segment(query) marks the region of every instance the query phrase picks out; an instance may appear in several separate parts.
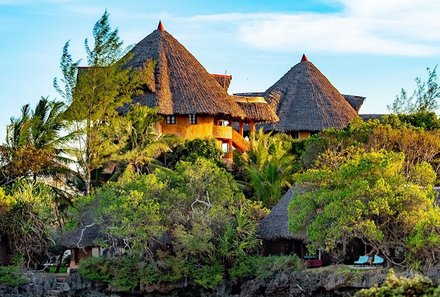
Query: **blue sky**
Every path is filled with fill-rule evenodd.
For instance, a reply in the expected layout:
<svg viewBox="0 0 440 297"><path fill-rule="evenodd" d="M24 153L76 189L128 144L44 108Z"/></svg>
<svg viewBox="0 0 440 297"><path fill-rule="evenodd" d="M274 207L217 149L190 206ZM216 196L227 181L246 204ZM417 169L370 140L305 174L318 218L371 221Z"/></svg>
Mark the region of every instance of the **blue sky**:
<svg viewBox="0 0 440 297"><path fill-rule="evenodd" d="M440 62L440 0L331 0L237 1L230 0L218 1L174 0L148 1L20 0L0 0L0 142L4 141L6 127L10 117L19 115L21 106L27 103L35 104L41 96L58 97L52 86L53 77L60 76L59 61L63 45L67 40L71 40L71 52L75 59L81 59L85 62L84 39L90 38L93 25L106 9L110 12L111 27L117 27L126 45L134 44L153 31L161 19L167 31L175 37L212 73L228 73L234 77L229 92L264 91L300 60L302 52L323 72L340 92L368 97L360 113L386 113L386 107L402 89L413 90L415 76L426 77L426 67L433 67Z"/></svg>

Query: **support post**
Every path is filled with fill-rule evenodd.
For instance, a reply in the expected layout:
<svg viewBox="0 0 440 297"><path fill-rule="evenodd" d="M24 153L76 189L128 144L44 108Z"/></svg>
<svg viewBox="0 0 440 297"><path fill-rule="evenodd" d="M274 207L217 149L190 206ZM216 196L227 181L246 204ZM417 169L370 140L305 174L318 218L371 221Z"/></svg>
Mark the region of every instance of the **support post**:
<svg viewBox="0 0 440 297"><path fill-rule="evenodd" d="M239 122L239 131L238 131L241 136L243 136L243 123L241 119Z"/></svg>
<svg viewBox="0 0 440 297"><path fill-rule="evenodd" d="M255 124L253 120L251 120L250 123L250 137L253 142L255 139Z"/></svg>

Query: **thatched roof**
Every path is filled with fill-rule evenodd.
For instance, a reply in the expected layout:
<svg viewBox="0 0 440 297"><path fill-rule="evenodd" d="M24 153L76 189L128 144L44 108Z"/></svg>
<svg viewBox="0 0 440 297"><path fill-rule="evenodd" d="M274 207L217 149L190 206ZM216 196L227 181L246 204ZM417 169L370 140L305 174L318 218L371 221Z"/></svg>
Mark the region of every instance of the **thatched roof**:
<svg viewBox="0 0 440 297"><path fill-rule="evenodd" d="M211 74L210 74L218 83L225 91L227 91L229 87L232 80L232 75Z"/></svg>
<svg viewBox="0 0 440 297"><path fill-rule="evenodd" d="M255 122L268 122L270 123L279 121L279 118L271 107L265 100L263 97L252 97L238 96L234 96L235 101L246 114L245 120L252 120Z"/></svg>
<svg viewBox="0 0 440 297"><path fill-rule="evenodd" d="M357 116L357 112L350 105L339 92L317 68L303 56L301 62L292 67L286 74L265 92L265 97L271 106L275 109L280 121L271 125L269 129L281 132L298 131L319 131L328 128L343 128L347 126L351 120Z"/></svg>
<svg viewBox="0 0 440 297"><path fill-rule="evenodd" d="M218 114L229 115L236 118L243 118L245 114L213 76L209 74L206 70L189 51L170 34L164 30L160 22L158 29L154 31L134 46L134 48L129 52L133 55L127 66L135 68L141 68L151 61L155 61L155 67L152 85L147 93L134 99L135 102L139 102L150 107L158 107L158 112L163 115L180 114L208 114L213 115Z"/></svg>
<svg viewBox="0 0 440 297"><path fill-rule="evenodd" d="M81 216L79 225L77 228L67 232L61 237L61 245L66 248L79 248L92 247L97 246L94 242L98 239L103 239L107 237L101 232L101 227L93 221L93 216L92 211L93 210L89 209Z"/></svg>
<svg viewBox="0 0 440 297"><path fill-rule="evenodd" d="M342 94L342 95L353 108L354 109L355 109L358 113L366 97L353 95Z"/></svg>
<svg viewBox="0 0 440 297"><path fill-rule="evenodd" d="M305 232L301 232L297 234L292 234L288 229L288 206L291 200L295 197L299 190L298 188L292 187L280 200L272 209L270 213L266 217L262 219L259 225L258 234L263 240L291 239L304 240L308 239Z"/></svg>

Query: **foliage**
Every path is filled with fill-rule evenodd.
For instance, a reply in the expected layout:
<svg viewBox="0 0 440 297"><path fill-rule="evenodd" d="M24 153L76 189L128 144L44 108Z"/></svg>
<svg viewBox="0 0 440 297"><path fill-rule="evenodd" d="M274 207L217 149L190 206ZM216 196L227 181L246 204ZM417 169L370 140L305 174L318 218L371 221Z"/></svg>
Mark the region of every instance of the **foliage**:
<svg viewBox="0 0 440 297"><path fill-rule="evenodd" d="M416 275L412 278L402 277L397 277L392 269L391 269L386 279L384 284L378 287L376 286L368 289L364 289L358 292L355 296L360 297L371 297L394 296L426 296L424 297L437 296L440 292L440 287L436 288L433 285L432 281L428 278L420 275Z"/></svg>
<svg viewBox="0 0 440 297"><path fill-rule="evenodd" d="M163 160L163 163L169 168L174 168L179 161L194 162L200 157L210 160L216 163L216 165L220 167L224 167L224 163L221 161L222 151L219 149L215 139L194 139L192 140L186 140L181 144L173 148L173 150L162 155L159 160Z"/></svg>
<svg viewBox="0 0 440 297"><path fill-rule="evenodd" d="M440 169L439 151L440 153L440 132L434 128L437 120L435 116L424 113L419 114L401 115L391 115L384 118L382 123L376 120L369 121L355 120L345 129L341 130L333 129L329 129L322 132L309 138L304 141L304 148L301 153L301 159L305 168L329 168L336 167L354 152L359 149L367 151L376 151L382 149L395 152L403 152L405 155L405 170L407 174L416 164L423 162L427 162L433 166L437 173Z"/></svg>
<svg viewBox="0 0 440 297"><path fill-rule="evenodd" d="M440 234L439 230L440 222L440 214L437 206L437 208L431 209L421 217L418 220L415 224L414 228L408 237L407 242L408 252L409 250L408 256L412 262L412 267L416 269L421 269L423 264L427 268L434 266L438 261L438 257L440 254Z"/></svg>
<svg viewBox="0 0 440 297"><path fill-rule="evenodd" d="M410 126L421 128L427 131L439 130L440 126L440 120L435 112L423 111L407 114L397 114L399 115L392 114L388 116L384 117L384 122L387 123L391 122L390 119L397 121L393 118L397 117L401 124L399 125L405 124L412 125Z"/></svg>
<svg viewBox="0 0 440 297"><path fill-rule="evenodd" d="M66 126L63 119L64 103L56 101L50 101L46 98L41 98L33 111L28 104L23 106L21 115L17 118L11 118L11 123L7 129L7 134L6 145L0 146L0 184L6 185L13 183L16 179L26 177L32 177L35 181L38 176L48 177L52 180L60 181L67 176L72 176L73 172L66 166L72 161L65 157L65 143L73 136L69 134L63 135L63 130ZM60 188L57 191L62 192Z"/></svg>
<svg viewBox="0 0 440 297"><path fill-rule="evenodd" d="M84 277L90 280L102 282L110 284L112 286L122 290L131 290L137 287L139 283L139 259L132 257L125 257L110 259L102 257L93 257L82 260L79 269L79 273Z"/></svg>
<svg viewBox="0 0 440 297"><path fill-rule="evenodd" d="M26 283L26 279L22 274L20 268L17 266L0 266L0 284L16 287Z"/></svg>
<svg viewBox="0 0 440 297"><path fill-rule="evenodd" d="M262 201L265 206L270 207L276 204L285 192L290 187L293 180L293 173L299 169L294 162L294 158L291 152L291 140L286 135L280 134L273 135L267 134L260 130L256 136L256 140L252 143L250 151L243 155L247 176L249 183L252 187L255 200Z"/></svg>
<svg viewBox="0 0 440 297"><path fill-rule="evenodd" d="M99 190L91 197L86 199L95 210L96 223L100 224L107 235L112 239L106 245L125 249L125 255L143 255L140 271L140 281L147 284L159 281L174 281L189 279L204 287L215 287L222 279L226 268L232 265L240 258L256 253L260 243L256 236L257 223L267 212L260 203L246 200L231 176L225 169L218 167L211 161L199 157L194 163L181 162L176 165L175 172L168 169L156 169L153 174L144 175L135 173L123 176L117 183L110 183Z"/></svg>
<svg viewBox="0 0 440 297"><path fill-rule="evenodd" d="M78 80L73 84L72 75L78 63L73 63L66 46L63 50L63 56L61 60L61 64L66 90L62 94L72 97L71 103L66 112L66 117L72 122L71 129L77 134L74 155L79 165L85 185L87 194L91 193L92 187L92 172L102 167L114 158L124 148L128 136L124 117L119 116L118 111L123 105L130 102L132 97L140 92L142 74L123 66L128 62L129 56L123 57L124 51L122 47L122 42L119 38L117 30L111 30L108 19L109 15L106 11L93 28L94 45L91 49L87 40L85 44L89 67L78 72ZM151 67L146 67L150 72Z"/></svg>
<svg viewBox="0 0 440 297"><path fill-rule="evenodd" d="M428 221L440 214L433 204L433 200L436 194L432 187L435 176L430 166L425 163L415 165L408 176L403 171L405 163L403 154L383 151L377 152L359 152L349 158L337 168L333 170L325 169L310 170L299 176L297 185L304 189L304 193L299 194L289 205L289 227L292 232L306 230L314 249L322 247L328 250L336 249L338 245L347 243L350 239L359 238L374 248L391 261L393 252L400 249L410 252L408 240L416 229L417 224ZM421 258L423 254L413 254L406 259L411 262L416 258L420 261L428 261Z"/></svg>
<svg viewBox="0 0 440 297"><path fill-rule="evenodd" d="M98 190L94 197L97 204L95 218L95 222L103 225L107 234L114 238L116 242L120 239L124 239L123 247L136 253L144 251L148 249L149 243L151 237L161 237L163 232L165 231L163 214L160 209L167 209L166 200L162 206L161 200L167 193L168 189L166 184L159 181L155 175L144 175L132 180L124 180L117 184L110 184Z"/></svg>
<svg viewBox="0 0 440 297"><path fill-rule="evenodd" d="M284 256L250 256L240 259L234 266L229 269L229 275L231 279L238 279L255 277L260 279L268 277L278 272L286 271L299 270L303 270L303 263L301 259L296 255L288 255Z"/></svg>
<svg viewBox="0 0 440 297"><path fill-rule="evenodd" d="M440 98L440 87L437 81L437 65L432 70L428 67L427 69L428 77L425 83L419 76L415 80L417 87L409 97L408 94L404 89L402 89L400 95L396 96L396 97L392 104L388 106L389 111L396 114L405 113L424 112L429 111L433 111L438 108L438 104L437 99Z"/></svg>
<svg viewBox="0 0 440 297"><path fill-rule="evenodd" d="M124 148L122 150L122 155L120 158L125 161L134 168L136 172L141 172L141 169L146 165L152 162L162 153L171 151L171 147L179 140L174 135L159 134L156 130L154 125L158 124L163 118L157 114L157 110L137 104L132 104L125 116L126 122L126 134L128 138Z"/></svg>
<svg viewBox="0 0 440 297"><path fill-rule="evenodd" d="M0 227L3 235L8 237L11 249L14 254L23 255L26 266L37 265L42 257L46 256L53 236L54 220L52 215L54 211L53 194L48 187L41 184L35 184L24 181L19 181L14 186L9 195L0 195L0 204L7 210L0 214Z"/></svg>

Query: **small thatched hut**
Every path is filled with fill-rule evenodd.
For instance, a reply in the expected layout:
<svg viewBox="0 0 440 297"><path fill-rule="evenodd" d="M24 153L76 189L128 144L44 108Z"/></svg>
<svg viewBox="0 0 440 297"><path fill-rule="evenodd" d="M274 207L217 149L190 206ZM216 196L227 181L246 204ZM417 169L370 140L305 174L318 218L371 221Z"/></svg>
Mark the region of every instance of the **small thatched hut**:
<svg viewBox="0 0 440 297"><path fill-rule="evenodd" d="M130 52L132 56L127 66L134 68L141 68L154 62L154 75L147 79L144 94L135 98L134 101L150 107L158 107L158 113L164 116L164 120L157 128L158 132L177 135L185 139L204 138L217 138L219 146L227 146L228 158L232 158L232 147L245 152L248 148L248 144L244 138L242 131L234 131L233 122L238 122L240 126L247 123L253 127L255 122L261 122L261 116L253 119L253 113L246 113L232 96L228 95L227 90L233 76L227 75L209 74L206 70L189 51L164 29L160 21L158 28L134 46ZM266 109L270 114L263 121L275 120L276 116L272 110Z"/></svg>
<svg viewBox="0 0 440 297"><path fill-rule="evenodd" d="M318 69L303 55L301 62L292 67L285 75L263 93L252 93L255 96L263 96L274 110L279 118L279 122L266 124L256 126L267 130L291 134L294 138L302 138L327 128L344 128L356 117L365 97L349 95L342 95ZM250 93L242 93L239 95L250 94Z"/></svg>
<svg viewBox="0 0 440 297"><path fill-rule="evenodd" d="M289 254L294 253L303 258L306 253L305 242L307 239L306 233L302 232L295 234L291 233L288 229L288 205L298 192L298 188L292 187L280 200L272 209L270 213L265 218L261 220L258 231L258 235L263 241L263 254L267 255L270 254Z"/></svg>
<svg viewBox="0 0 440 297"><path fill-rule="evenodd" d="M71 255L70 268L77 268L80 261L90 257L97 257L103 255L103 249L95 242L99 239L105 239L105 235L101 231L101 227L93 221L92 209L87 209L80 218L80 223L77 228L67 232L61 237L61 245L65 248L71 250Z"/></svg>

